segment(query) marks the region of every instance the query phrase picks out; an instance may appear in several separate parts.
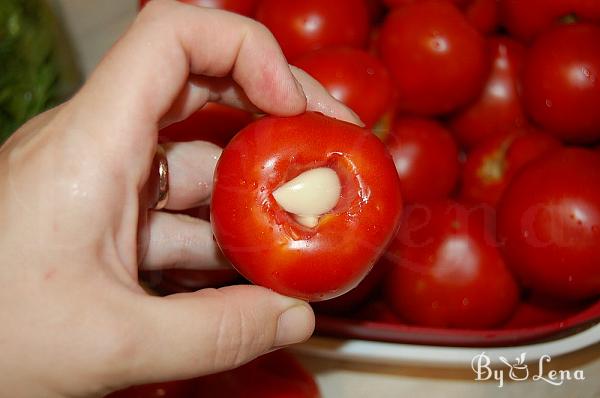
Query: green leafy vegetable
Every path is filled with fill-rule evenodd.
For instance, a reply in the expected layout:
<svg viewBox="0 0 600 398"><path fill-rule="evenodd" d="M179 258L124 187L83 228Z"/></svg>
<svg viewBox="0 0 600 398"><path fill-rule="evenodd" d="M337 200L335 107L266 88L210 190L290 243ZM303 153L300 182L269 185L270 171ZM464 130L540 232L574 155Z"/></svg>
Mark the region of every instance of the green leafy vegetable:
<svg viewBox="0 0 600 398"><path fill-rule="evenodd" d="M0 143L22 124L30 118L65 99L79 84L80 78L70 52L64 35L52 10L43 0L0 0Z"/></svg>

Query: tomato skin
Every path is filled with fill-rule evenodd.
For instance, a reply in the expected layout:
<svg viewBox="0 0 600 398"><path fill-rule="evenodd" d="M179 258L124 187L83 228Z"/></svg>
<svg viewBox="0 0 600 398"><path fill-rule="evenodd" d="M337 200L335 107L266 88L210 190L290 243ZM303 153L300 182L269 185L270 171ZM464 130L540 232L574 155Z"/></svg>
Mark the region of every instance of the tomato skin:
<svg viewBox="0 0 600 398"><path fill-rule="evenodd" d="M384 141L394 160L401 184L402 196L406 203L414 203L432 199L445 198L454 190L460 170L458 149L449 131L436 121L422 118L401 116L394 121L390 132L386 137Z"/></svg>
<svg viewBox="0 0 600 398"><path fill-rule="evenodd" d="M249 17L253 17L258 3L261 0L177 0L185 3L203 7L221 9L240 14ZM139 0L140 8L141 8L151 0Z"/></svg>
<svg viewBox="0 0 600 398"><path fill-rule="evenodd" d="M405 5L414 3L417 0L384 0L384 3L389 7L394 7L405 6Z"/></svg>
<svg viewBox="0 0 600 398"><path fill-rule="evenodd" d="M365 0L371 24L374 25L379 24L379 23L386 12L386 8L382 1L383 0Z"/></svg>
<svg viewBox="0 0 600 398"><path fill-rule="evenodd" d="M476 204L483 203L496 206L506 187L517 172L522 169L525 165L551 151L561 147L561 142L546 133L530 128L515 129L510 133L494 137L477 146L473 151L469 153L463 169L460 198L467 202Z"/></svg>
<svg viewBox="0 0 600 398"><path fill-rule="evenodd" d="M471 24L474 27L483 34L487 34L491 33L497 29L500 23L499 0L445 0L450 1L458 7L462 9L467 19ZM418 2L423 0L385 0L385 3L390 7L397 7L404 6Z"/></svg>
<svg viewBox="0 0 600 398"><path fill-rule="evenodd" d="M298 56L309 51L329 46L342 45L360 48L365 48L369 33L369 14L365 0L330 0L326 1L316 0L261 0L255 18L269 28L279 43L288 60L294 60Z"/></svg>
<svg viewBox="0 0 600 398"><path fill-rule="evenodd" d="M320 398L320 393L317 385L311 374L307 372L293 356L283 350L279 350L262 356L245 365L229 371L202 377L197 379L197 394L191 397L206 398Z"/></svg>
<svg viewBox="0 0 600 398"><path fill-rule="evenodd" d="M158 139L162 142L182 142L198 140L202 140L211 142L219 146L224 147L235 134L249 123L254 120L254 115L246 111L234 108L229 106L211 102L206 104L186 119L170 125L160 130Z"/></svg>
<svg viewBox="0 0 600 398"><path fill-rule="evenodd" d="M388 270L388 264L384 262L378 261L374 266L367 276L353 289L346 293L338 297L329 300L318 302L313 304L313 308L320 313L333 314L346 314L354 310L368 299L368 298L380 285Z"/></svg>
<svg viewBox="0 0 600 398"><path fill-rule="evenodd" d="M500 0L500 6L503 23L511 34L513 36L525 41L530 41L539 33L549 28L556 23L559 18L567 14L568 0L556 0L552 2L545 0ZM553 3L561 5L558 7L552 5Z"/></svg>
<svg viewBox="0 0 600 398"><path fill-rule="evenodd" d="M600 27L587 24L562 25L539 36L529 50L523 73L523 96L526 110L533 120L558 138L566 142L587 143L600 139L600 65Z"/></svg>
<svg viewBox="0 0 600 398"><path fill-rule="evenodd" d="M458 9L450 3L443 1L428 0L396 8L387 17L382 28L380 43L380 53L394 80L399 94L399 110L421 115L437 115L449 113L466 104L477 97L483 86L489 70L489 62L485 42L481 34L473 28Z"/></svg>
<svg viewBox="0 0 600 398"><path fill-rule="evenodd" d="M393 108L393 94L391 77L385 66L376 58L363 50L346 47L331 47L307 53L295 60L294 64L308 73L321 83L331 95L351 108L370 129L384 114Z"/></svg>
<svg viewBox="0 0 600 398"><path fill-rule="evenodd" d="M483 328L496 326L506 320L511 315L519 300L519 288L505 264L481 213L449 200L432 202L406 207L400 231L388 249L385 259L393 264L387 279L386 294L387 301L398 313L401 318L411 323L425 326L455 328Z"/></svg>
<svg viewBox="0 0 600 398"><path fill-rule="evenodd" d="M467 20L480 32L485 35L490 34L497 30L500 24L500 19L499 0L471 0L464 10Z"/></svg>
<svg viewBox="0 0 600 398"><path fill-rule="evenodd" d="M576 148L565 148L553 152L529 164L514 178L506 190L498 207L498 235L504 243L503 251L508 263L524 285L540 293L566 299L584 299L600 294L600 154L591 150Z"/></svg>
<svg viewBox="0 0 600 398"><path fill-rule="evenodd" d="M404 6L418 2L423 0L384 0L384 3L389 7L397 7ZM456 6L461 7L465 6L470 0L446 0L453 2Z"/></svg>
<svg viewBox="0 0 600 398"><path fill-rule="evenodd" d="M236 136L225 149L217 165L211 208L211 217L216 240L225 255L242 275L256 284L268 287L283 294L311 301L323 300L341 295L356 286L369 271L395 232L400 218L402 203L398 178L392 159L381 141L371 133L354 125L326 117L316 113L308 112L302 115L287 118L267 117L252 123ZM316 228L303 228L273 200L272 191L302 172L320 166L331 167L336 171L342 183L342 193L336 208L321 218Z"/></svg>
<svg viewBox="0 0 600 398"><path fill-rule="evenodd" d="M541 33L561 23L561 20L566 17L580 21L600 22L600 3L594 0L500 0L500 12L503 23L512 36L528 43Z"/></svg>
<svg viewBox="0 0 600 398"><path fill-rule="evenodd" d="M499 36L488 39L487 45L492 58L492 69L484 88L478 99L452 117L450 124L451 128L461 145L468 149L472 148L489 138L526 124L526 117L520 92L521 88L520 76L524 62L525 52L525 47L509 38Z"/></svg>
<svg viewBox="0 0 600 398"><path fill-rule="evenodd" d="M406 322L399 317L396 312L392 309L388 303L381 299L377 299L369 302L357 311L354 318L364 321L376 322L390 324L406 324Z"/></svg>
<svg viewBox="0 0 600 398"><path fill-rule="evenodd" d="M530 327L534 327L563 320L582 310L581 305L568 302L560 302L551 298L539 296L534 296L520 302L512 316L502 327L506 329L513 329Z"/></svg>
<svg viewBox="0 0 600 398"><path fill-rule="evenodd" d="M105 398L220 398L224 397L233 398L320 398L320 392L314 379L292 355L282 350L279 350L262 356L238 368L228 371L183 381L168 382L135 386L110 394Z"/></svg>

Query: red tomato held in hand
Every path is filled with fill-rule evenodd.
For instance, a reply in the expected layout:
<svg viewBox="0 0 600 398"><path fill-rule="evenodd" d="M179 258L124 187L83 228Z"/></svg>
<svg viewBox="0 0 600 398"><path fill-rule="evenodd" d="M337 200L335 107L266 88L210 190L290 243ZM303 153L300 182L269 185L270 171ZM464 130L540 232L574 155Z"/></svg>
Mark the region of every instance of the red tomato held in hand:
<svg viewBox="0 0 600 398"><path fill-rule="evenodd" d="M518 303L519 293L517 285L505 264L487 227L481 210L474 211L453 201L441 201L407 207L399 233L388 249L385 259L393 264L387 279L386 296L388 301L403 319L415 324L434 327L483 328L495 326L508 319Z"/></svg>
<svg viewBox="0 0 600 398"><path fill-rule="evenodd" d="M501 18L511 35L525 41L531 41L539 34L562 22L575 20L579 21L600 22L600 2L594 0L500 0L500 8Z"/></svg>
<svg viewBox="0 0 600 398"><path fill-rule="evenodd" d="M313 308L320 313L333 314L339 314L348 313L354 310L360 305L365 302L381 283L388 269L387 263L383 262L377 262L369 273L355 288L340 296L329 300L318 302L313 304Z"/></svg>
<svg viewBox="0 0 600 398"><path fill-rule="evenodd" d="M530 162L553 150L560 148L562 144L550 135L531 129L518 129L509 134L499 136L488 140L473 150L468 156L463 171L461 191L461 199L475 204L484 203L495 207L507 185L518 171Z"/></svg>
<svg viewBox="0 0 600 398"><path fill-rule="evenodd" d="M259 0L178 0L182 2L206 8L212 8L221 9L250 17L253 17ZM151 0L140 0L140 8L150 1Z"/></svg>
<svg viewBox="0 0 600 398"><path fill-rule="evenodd" d="M323 85L333 97L342 102L356 112L369 129L383 117L386 112L390 112L393 106L392 101L393 95L391 78L385 66L376 58L363 50L345 47L332 47L307 53L295 61L294 65L306 71Z"/></svg>
<svg viewBox="0 0 600 398"><path fill-rule="evenodd" d="M394 160L401 184L402 196L406 203L413 203L431 199L439 199L447 197L453 190L458 179L460 166L458 150L450 133L439 123L434 120L409 117L400 117L394 121L390 132L384 141Z"/></svg>
<svg viewBox="0 0 600 398"><path fill-rule="evenodd" d="M197 379L197 394L191 397L206 398L320 398L320 393L317 385L311 374L307 372L293 356L284 351L280 350L262 356L247 364L233 370L203 377Z"/></svg>
<svg viewBox="0 0 600 398"><path fill-rule="evenodd" d="M234 108L229 106L216 103L208 103L195 112L185 120L178 122L160 130L159 135L159 140L170 142L182 142L198 140L208 141L220 146L224 147L235 134L249 123L254 120L254 115L246 111Z"/></svg>
<svg viewBox="0 0 600 398"><path fill-rule="evenodd" d="M436 115L449 113L475 99L481 90L489 71L489 62L484 37L473 28L458 9L450 3L443 1L427 0L394 9L388 16L381 31L380 48L382 58L389 69L398 89L399 101L399 110L424 115Z"/></svg>
<svg viewBox="0 0 600 398"><path fill-rule="evenodd" d="M523 96L526 110L532 119L558 138L567 142L588 143L600 139L600 27L586 24L575 24L558 27L538 37L529 51L523 74Z"/></svg>
<svg viewBox="0 0 600 398"><path fill-rule="evenodd" d="M506 243L503 249L508 263L524 285L536 291L564 299L581 299L590 298L600 294L600 154L591 150L570 148L557 150L531 163L516 176L506 190L498 207L498 229L500 240Z"/></svg>
<svg viewBox="0 0 600 398"><path fill-rule="evenodd" d="M328 46L343 45L360 48L365 48L369 33L369 16L367 6L364 0L301 0L261 0L255 18L269 28L279 43L288 60L293 60L303 53Z"/></svg>
<svg viewBox="0 0 600 398"><path fill-rule="evenodd" d="M267 117L253 123L239 133L224 150L216 169L211 209L213 228L216 239L223 252L241 274L254 283L271 288L280 293L312 301L336 297L354 288L369 271L395 232L399 221L402 203L398 178L393 162L384 145L371 133L356 126L315 113L310 112L290 118ZM326 209L288 212L274 194L283 190L288 193L297 206L320 206L324 197L333 200ZM314 170L322 171L338 182L323 183L312 178ZM302 178L311 179L301 183Z"/></svg>
<svg viewBox="0 0 600 398"><path fill-rule="evenodd" d="M492 137L501 133L505 133L515 127L523 126L526 122L526 118L520 93L520 78L526 49L520 44L506 37L495 37L488 40L488 48L493 56L492 71L479 98L455 115L451 120L451 128L461 145L469 149L483 142L487 138Z"/></svg>

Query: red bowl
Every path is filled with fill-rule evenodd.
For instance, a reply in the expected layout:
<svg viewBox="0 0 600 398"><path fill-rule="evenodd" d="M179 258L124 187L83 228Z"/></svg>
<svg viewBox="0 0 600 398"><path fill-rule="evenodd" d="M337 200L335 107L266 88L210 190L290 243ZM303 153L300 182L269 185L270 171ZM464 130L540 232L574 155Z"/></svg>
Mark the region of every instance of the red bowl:
<svg viewBox="0 0 600 398"><path fill-rule="evenodd" d="M317 313L316 334L333 337L410 344L471 347L492 347L518 345L555 339L576 333L600 322L600 299L590 302L571 304L558 304L549 299L530 297L523 300L511 319L502 326L494 329L456 329L425 327L406 324L393 313L383 301L376 299L362 306L350 315L338 316ZM207 286L191 286L182 284L180 280L174 280L159 272L153 273L146 272L139 276L152 289L163 295L196 290ZM229 283L220 283L213 287L218 287Z"/></svg>
<svg viewBox="0 0 600 398"><path fill-rule="evenodd" d="M327 336L398 343L446 346L480 347L510 346L556 339L585 329L600 321L600 300L566 306L558 306L548 300L530 299L523 302L513 317L503 326L493 329L476 330L472 329L456 329L425 327L405 324L386 308L384 302L373 302L358 312L359 316L366 314L369 319L351 318L318 314L317 319L316 330L318 334ZM382 320L372 320L377 318Z"/></svg>

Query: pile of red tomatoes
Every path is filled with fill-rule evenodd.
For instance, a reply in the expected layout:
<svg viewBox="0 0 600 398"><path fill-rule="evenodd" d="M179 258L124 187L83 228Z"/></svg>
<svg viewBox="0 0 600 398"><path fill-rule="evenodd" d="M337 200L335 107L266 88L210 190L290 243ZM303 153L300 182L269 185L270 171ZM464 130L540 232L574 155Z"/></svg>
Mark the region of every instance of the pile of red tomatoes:
<svg viewBox="0 0 600 398"><path fill-rule="evenodd" d="M318 312L385 322L440 328L489 329L543 322L565 315L565 310L597 301L600 294L600 146L600 2L575 0L181 0L192 5L221 8L256 19L272 32L290 63L308 72L335 97L353 109L365 124L365 130L312 113L288 119L262 117L211 102L190 118L161 130L162 141L208 140L226 148L218 169L212 213L217 240L235 267L247 278L284 293L310 300L332 299L315 303ZM308 169L307 165L332 167L340 177L342 201L312 227L298 226L284 211L274 211L270 190ZM146 280L169 292L230 284L240 279L234 269L217 271L172 270ZM295 397L319 395L313 380L295 365L289 375L273 368L266 373L281 373L284 380L301 380ZM255 362L235 377L226 374L193 382L210 386L237 379L269 366ZM140 396L169 396L169 391L197 386L176 384L140 387ZM338 159L324 156L322 147L345 150ZM271 167L272 175L247 182L260 169ZM196 209L187 213L207 218L208 209ZM242 196L231 195L231 183L241 186ZM246 248L245 236L261 244ZM255 166L242 163L244 158L255 158ZM281 242L293 235L293 246ZM135 389L124 393L138 397ZM252 215L237 212L250 208ZM353 188L361 192L353 200Z"/></svg>
<svg viewBox="0 0 600 398"><path fill-rule="evenodd" d="M360 157L371 161L372 169L382 169L378 184L391 186L399 182L402 201L394 208L381 197L381 218L391 220L388 229L396 232L372 242L379 261L359 286L343 296L316 304L316 308L327 313L353 311L371 297L381 301L391 310L386 319L417 325L454 328L493 328L507 323L523 300L557 303L590 302L600 296L600 150L596 146L600 141L600 2L577 0L325 0L185 0L193 5L218 7L254 18L271 30L289 61L317 79L331 94L354 110L373 134L383 142L395 165L395 177L389 177L376 144ZM208 139L224 147L232 136L256 118L252 114L211 103L188 119L161 131L163 140ZM364 273L355 273L322 298L328 298L352 288L374 264L368 263ZM344 230L334 231L348 245L367 237L366 231L352 230L350 239L344 239ZM191 271L164 276L190 286ZM289 119L289 126L308 126L305 116ZM269 280L272 288L289 293L288 287ZM312 276L306 272L296 281L301 284ZM254 134L268 124L253 125ZM335 128L324 127L324 136ZM310 300L314 296L297 294Z"/></svg>

